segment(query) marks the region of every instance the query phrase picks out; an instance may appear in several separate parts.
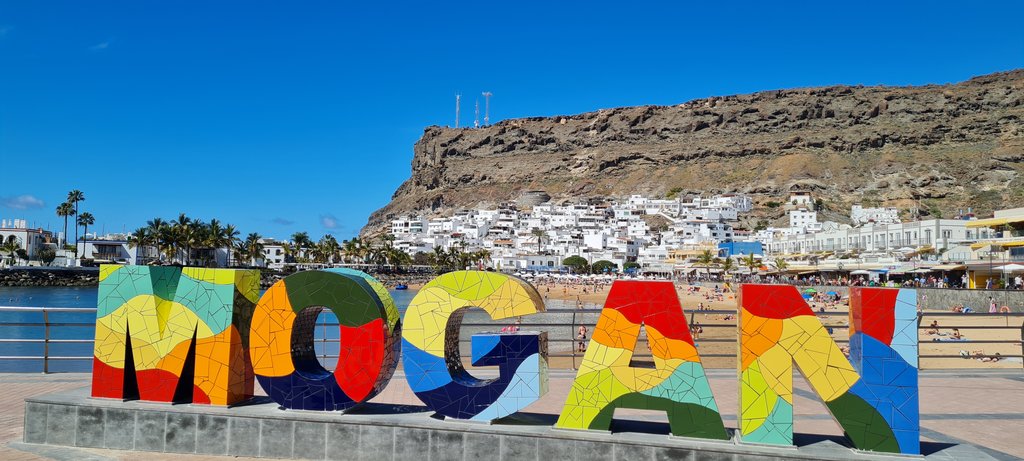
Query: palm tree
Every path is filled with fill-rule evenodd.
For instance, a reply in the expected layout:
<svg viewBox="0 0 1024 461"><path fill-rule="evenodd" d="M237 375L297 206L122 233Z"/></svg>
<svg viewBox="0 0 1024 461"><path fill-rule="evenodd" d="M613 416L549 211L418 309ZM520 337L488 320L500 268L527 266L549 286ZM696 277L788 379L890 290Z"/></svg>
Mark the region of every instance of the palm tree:
<svg viewBox="0 0 1024 461"><path fill-rule="evenodd" d="M360 250L359 247L362 241L357 237L350 240L346 240L343 242L341 250L342 256L345 262L349 262L353 258L357 256Z"/></svg>
<svg viewBox="0 0 1024 461"><path fill-rule="evenodd" d="M761 266L761 262L755 258L754 254L752 253L742 259L742 264L750 270L751 274L754 274L756 270Z"/></svg>
<svg viewBox="0 0 1024 461"><path fill-rule="evenodd" d="M246 266L249 264L243 264L243 261L251 261L246 244L247 243L243 241L239 240L234 242L231 250L234 255L235 264L239 266Z"/></svg>
<svg viewBox="0 0 1024 461"><path fill-rule="evenodd" d="M64 238L62 249L67 246L67 233L68 217L75 215L75 211L74 207L71 203L65 202L56 207L56 212L57 216L64 218L64 230L63 234Z"/></svg>
<svg viewBox="0 0 1024 461"><path fill-rule="evenodd" d="M232 249L240 240L240 233L235 226L228 224L224 230L224 239L221 245L226 248L228 254L227 257L227 265L231 266L231 257Z"/></svg>
<svg viewBox="0 0 1024 461"><path fill-rule="evenodd" d="M78 209L78 203L85 200L84 192L76 189L69 192L67 196L67 202L74 204L75 215L79 215ZM75 232L76 230L75 258L78 259L77 241L78 243L78 225L76 225Z"/></svg>
<svg viewBox="0 0 1024 461"><path fill-rule="evenodd" d="M710 250L705 250L697 257L697 263L705 268L709 277L710 277L710 269L711 265L715 262L716 258L715 254Z"/></svg>
<svg viewBox="0 0 1024 461"><path fill-rule="evenodd" d="M83 236L88 236L88 227L94 224L95 220L92 214L88 212L83 212L77 216L77 224L84 227ZM76 243L76 251L77 249L77 241ZM83 250L84 252L84 245Z"/></svg>
<svg viewBox="0 0 1024 461"><path fill-rule="evenodd" d="M257 233L251 233L247 235L244 243L250 260L262 259L264 255L264 245L261 241L263 236ZM255 264L255 261L251 262Z"/></svg>
<svg viewBox="0 0 1024 461"><path fill-rule="evenodd" d="M17 251L21 248L17 238L13 235L9 235L6 240L2 241L0 244L0 251L8 254L11 259L12 265L16 264L17 260Z"/></svg>
<svg viewBox="0 0 1024 461"><path fill-rule="evenodd" d="M774 264L777 270L780 272L784 271L788 267L788 263L782 258L777 258L774 260Z"/></svg>
<svg viewBox="0 0 1024 461"><path fill-rule="evenodd" d="M537 242L537 250L538 256L541 252L541 246L544 238L546 234L543 230L538 228L531 229L531 234L536 238Z"/></svg>
<svg viewBox="0 0 1024 461"><path fill-rule="evenodd" d="M307 232L296 232L291 237L292 242L296 248L294 249L296 260L298 260L305 257L305 251L312 246L312 242Z"/></svg>
<svg viewBox="0 0 1024 461"><path fill-rule="evenodd" d="M152 237L149 233L148 228L144 227L139 227L128 237L128 242L129 248L139 248L136 258L137 260L144 259L145 247L149 246L152 241ZM138 254L140 252L143 254L141 259Z"/></svg>
<svg viewBox="0 0 1024 461"><path fill-rule="evenodd" d="M721 267L724 275L728 275L729 272L735 268L734 260L732 258L727 256L721 263Z"/></svg>
<svg viewBox="0 0 1024 461"><path fill-rule="evenodd" d="M449 254L442 246L435 246L432 253L428 254L428 260L435 270L439 272L443 271L449 267Z"/></svg>
<svg viewBox="0 0 1024 461"><path fill-rule="evenodd" d="M171 222L175 232L175 244L176 248L184 247L184 257L183 262L186 267L189 263L189 252L190 248L189 244L192 237L193 228L192 227L193 221L184 213L180 213L178 218Z"/></svg>
<svg viewBox="0 0 1024 461"><path fill-rule="evenodd" d="M164 239L165 230L163 229L167 227L166 221L158 217L148 221L147 222L146 230L150 237L153 245L155 246L158 260L162 259L165 240Z"/></svg>
<svg viewBox="0 0 1024 461"><path fill-rule="evenodd" d="M326 263L333 263L338 261L342 252L341 247L333 235L329 234L325 234L315 246L317 255L317 262Z"/></svg>

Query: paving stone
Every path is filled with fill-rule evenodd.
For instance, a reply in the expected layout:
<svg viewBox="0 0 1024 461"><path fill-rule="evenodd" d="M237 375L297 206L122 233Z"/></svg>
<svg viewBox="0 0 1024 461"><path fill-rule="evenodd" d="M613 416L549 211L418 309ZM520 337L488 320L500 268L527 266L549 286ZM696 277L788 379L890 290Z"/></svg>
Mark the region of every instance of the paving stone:
<svg viewBox="0 0 1024 461"><path fill-rule="evenodd" d="M261 457L282 458L289 458L293 456L294 436L294 421L274 419L265 419L260 422L260 433L259 448Z"/></svg>
<svg viewBox="0 0 1024 461"><path fill-rule="evenodd" d="M464 433L455 431L431 431L430 436L430 460L462 460L464 451Z"/></svg>
<svg viewBox="0 0 1024 461"><path fill-rule="evenodd" d="M24 430L23 441L30 443L45 443L46 439L47 425L47 416L48 406L44 404L30 402L26 404L24 420Z"/></svg>
<svg viewBox="0 0 1024 461"><path fill-rule="evenodd" d="M326 459L331 460L352 460L360 451L360 426L347 424L332 424L327 426L326 453Z"/></svg>
<svg viewBox="0 0 1024 461"><path fill-rule="evenodd" d="M136 412L124 409L105 408L104 427L104 447L111 449L129 450L134 448L136 418Z"/></svg>
<svg viewBox="0 0 1024 461"><path fill-rule="evenodd" d="M46 443L54 445L74 446L75 442L77 418L76 411L78 407L65 405L48 405L46 425Z"/></svg>
<svg viewBox="0 0 1024 461"><path fill-rule="evenodd" d="M87 447L102 448L104 444L104 412L103 408L97 407L78 407L77 416L75 446L82 447Z"/></svg>
<svg viewBox="0 0 1024 461"><path fill-rule="evenodd" d="M501 441L501 437L493 434L471 433L464 434L464 459L468 461L474 461L492 459L500 448Z"/></svg>
<svg viewBox="0 0 1024 461"><path fill-rule="evenodd" d="M424 429L404 428L395 428L394 449L394 459L399 460L413 459L424 455L425 448L429 449L430 440L432 431Z"/></svg>
<svg viewBox="0 0 1024 461"><path fill-rule="evenodd" d="M538 459L538 439L534 437L527 437L503 435L501 443L500 458L502 460L516 461L533 460Z"/></svg>
<svg viewBox="0 0 1024 461"><path fill-rule="evenodd" d="M651 461L654 457L653 452L653 448L641 446L624 444L615 444L613 449L615 461Z"/></svg>
<svg viewBox="0 0 1024 461"><path fill-rule="evenodd" d="M197 445L197 415L193 414L172 413L168 413L165 437L166 451L174 453L195 453Z"/></svg>
<svg viewBox="0 0 1024 461"><path fill-rule="evenodd" d="M402 459L394 457L394 450L395 432L394 428L386 426L378 426L362 425L360 428L360 440L357 459L364 461L389 461L395 459L400 459L404 461L409 458Z"/></svg>
<svg viewBox="0 0 1024 461"><path fill-rule="evenodd" d="M259 420L251 418L229 418L228 429L228 454L232 456L258 456L260 445L260 425Z"/></svg>
<svg viewBox="0 0 1024 461"><path fill-rule="evenodd" d="M694 450L674 448L669 448L655 447L654 452L654 461L694 461Z"/></svg>
<svg viewBox="0 0 1024 461"><path fill-rule="evenodd" d="M294 424L294 456L306 459L324 459L326 452L326 430L327 424L314 422L296 421Z"/></svg>
<svg viewBox="0 0 1024 461"><path fill-rule="evenodd" d="M613 444L609 443L583 441L577 440L575 443L575 461L582 461L608 460L613 459L614 454L613 449Z"/></svg>
<svg viewBox="0 0 1024 461"><path fill-rule="evenodd" d="M166 446L165 439L165 435L167 415L163 412L139 411L136 416L135 433L135 450L163 452Z"/></svg>
<svg viewBox="0 0 1024 461"><path fill-rule="evenodd" d="M197 419L196 452L200 454L223 455L228 454L228 417L199 414Z"/></svg>

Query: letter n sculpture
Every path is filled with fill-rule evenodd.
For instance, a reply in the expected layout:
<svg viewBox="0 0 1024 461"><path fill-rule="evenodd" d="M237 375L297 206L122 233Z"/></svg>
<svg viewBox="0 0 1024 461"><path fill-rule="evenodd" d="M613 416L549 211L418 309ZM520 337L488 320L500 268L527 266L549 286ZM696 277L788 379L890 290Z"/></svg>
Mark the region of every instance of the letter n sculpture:
<svg viewBox="0 0 1024 461"><path fill-rule="evenodd" d="M92 387L92 397L222 405L228 405L245 400L253 395L254 381L247 350L250 318L259 293L259 271L243 270L142 266L103 265L100 270Z"/></svg>
<svg viewBox="0 0 1024 461"><path fill-rule="evenodd" d="M851 321L850 360L846 357L795 287L780 285L743 285L740 292L740 431L742 441L781 445L793 445L793 378L792 363L796 363L814 391L819 396L857 449L909 454L919 454L916 310L916 294L914 290L875 288L852 288L850 314Z"/></svg>

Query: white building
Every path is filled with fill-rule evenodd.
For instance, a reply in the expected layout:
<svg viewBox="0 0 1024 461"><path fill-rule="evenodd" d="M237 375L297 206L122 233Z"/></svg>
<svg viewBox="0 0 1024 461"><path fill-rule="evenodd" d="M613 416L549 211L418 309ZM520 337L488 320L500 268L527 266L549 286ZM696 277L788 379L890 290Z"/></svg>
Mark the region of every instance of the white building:
<svg viewBox="0 0 1024 461"><path fill-rule="evenodd" d="M793 229L794 231L802 233L817 231L820 227L817 218L817 212L806 207L801 206L788 212L789 218L789 227Z"/></svg>
<svg viewBox="0 0 1024 461"><path fill-rule="evenodd" d="M777 235L766 242L766 252L770 254L786 254L807 253L821 251L849 251L856 250L869 252L882 251L897 251L906 248L916 248L924 246L931 246L937 250L947 249L962 242L973 240L966 227L966 220L934 219L930 220L891 224L869 224L861 227L840 228L814 233L790 235Z"/></svg>
<svg viewBox="0 0 1024 461"><path fill-rule="evenodd" d="M865 208L858 204L851 206L850 219L854 226L871 223L880 224L895 224L900 222L899 209L891 207L881 208Z"/></svg>
<svg viewBox="0 0 1024 461"><path fill-rule="evenodd" d="M52 233L41 228L28 228L26 221L22 219L0 220L0 242L5 242L12 237L20 248L25 250L29 259L36 259L40 250L47 247L56 250L57 242ZM12 263L10 256L3 258ZM23 261L20 263L27 263L27 261Z"/></svg>

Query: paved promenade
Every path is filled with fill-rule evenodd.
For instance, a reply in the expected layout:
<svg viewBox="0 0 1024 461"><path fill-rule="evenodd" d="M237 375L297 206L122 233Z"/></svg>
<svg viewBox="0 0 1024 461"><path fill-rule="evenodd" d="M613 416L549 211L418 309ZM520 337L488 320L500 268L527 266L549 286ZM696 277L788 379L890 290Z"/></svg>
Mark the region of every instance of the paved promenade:
<svg viewBox="0 0 1024 461"><path fill-rule="evenodd" d="M1024 459L1024 370L949 370L944 371L923 371L920 378L921 400L922 438L925 453L958 443L972 443L997 459ZM144 461L179 460L222 460L243 458L163 454L41 446L22 443L24 399L31 396L89 386L89 374L0 374L0 454L0 460L137 460ZM837 437L842 432L800 376L795 379L795 405L797 441L813 442L818 438L806 434ZM729 427L736 427L738 391L735 373L729 370L711 370L709 376L716 399ZM549 394L524 411L553 420L562 407L574 374L567 370L552 370ZM640 421L640 424L616 423L612 431L667 431L666 417L656 412L623 409L617 412L616 417ZM401 371L373 402L417 406L422 405L407 386Z"/></svg>

